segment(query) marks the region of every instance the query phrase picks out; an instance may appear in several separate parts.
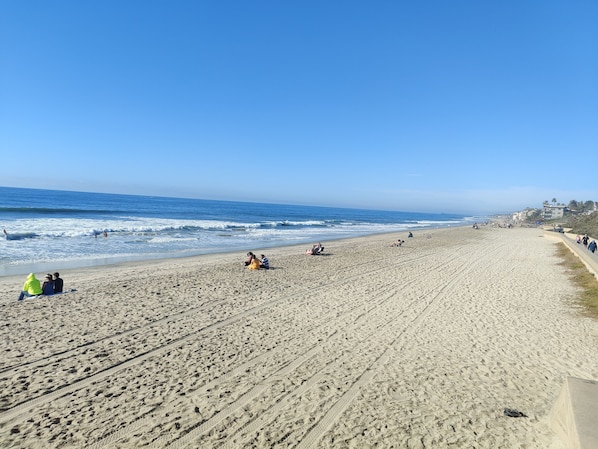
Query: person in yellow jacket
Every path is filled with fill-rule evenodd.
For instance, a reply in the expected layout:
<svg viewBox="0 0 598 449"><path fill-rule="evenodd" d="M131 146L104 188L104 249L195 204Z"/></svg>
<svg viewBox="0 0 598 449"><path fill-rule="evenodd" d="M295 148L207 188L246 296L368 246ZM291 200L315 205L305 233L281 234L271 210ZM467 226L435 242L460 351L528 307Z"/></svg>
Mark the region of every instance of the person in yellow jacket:
<svg viewBox="0 0 598 449"><path fill-rule="evenodd" d="M258 258L254 255L251 261L248 266L248 269L253 270L259 270L260 266L260 262Z"/></svg>
<svg viewBox="0 0 598 449"><path fill-rule="evenodd" d="M255 270L259 270L260 266L260 262L258 258L255 256L253 252L248 252L247 254L248 258L245 263L245 265L248 269Z"/></svg>
<svg viewBox="0 0 598 449"><path fill-rule="evenodd" d="M20 295L18 300L20 301L24 299L24 297L28 297L40 295L42 294L42 289L39 280L35 277L34 273L30 273L27 278L24 284Z"/></svg>

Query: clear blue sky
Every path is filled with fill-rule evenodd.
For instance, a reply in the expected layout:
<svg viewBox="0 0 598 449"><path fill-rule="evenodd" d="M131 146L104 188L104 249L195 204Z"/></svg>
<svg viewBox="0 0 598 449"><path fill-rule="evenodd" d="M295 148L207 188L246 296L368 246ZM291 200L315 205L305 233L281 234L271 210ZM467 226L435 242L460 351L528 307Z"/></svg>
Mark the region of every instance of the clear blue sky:
<svg viewBox="0 0 598 449"><path fill-rule="evenodd" d="M501 212L541 206L542 201L598 200L598 2L577 0L361 1L54 1L0 0L0 185L9 186L411 211L458 212Z"/></svg>

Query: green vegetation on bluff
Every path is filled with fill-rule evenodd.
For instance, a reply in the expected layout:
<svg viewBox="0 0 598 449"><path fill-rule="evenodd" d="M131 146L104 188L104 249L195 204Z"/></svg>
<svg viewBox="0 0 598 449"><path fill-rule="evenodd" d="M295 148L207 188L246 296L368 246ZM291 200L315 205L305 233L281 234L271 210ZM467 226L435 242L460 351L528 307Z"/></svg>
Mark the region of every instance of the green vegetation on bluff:
<svg viewBox="0 0 598 449"><path fill-rule="evenodd" d="M598 238L598 212L594 212L588 215L579 215L564 217L565 223L565 227L571 228L571 233L576 234L582 235L587 234L595 238Z"/></svg>
<svg viewBox="0 0 598 449"><path fill-rule="evenodd" d="M557 253L562 260L561 264L566 268L569 276L572 280L580 289L577 299L582 307L585 314L594 318L598 318L598 279L589 272L579 258L572 253L563 243L559 243L557 247Z"/></svg>

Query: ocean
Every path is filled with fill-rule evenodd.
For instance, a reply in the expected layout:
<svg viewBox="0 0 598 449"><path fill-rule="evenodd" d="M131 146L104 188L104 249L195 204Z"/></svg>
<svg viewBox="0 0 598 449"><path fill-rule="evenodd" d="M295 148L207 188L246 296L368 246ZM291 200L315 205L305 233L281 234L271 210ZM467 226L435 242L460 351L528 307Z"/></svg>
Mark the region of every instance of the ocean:
<svg viewBox="0 0 598 449"><path fill-rule="evenodd" d="M95 266L130 261L187 256L222 252L256 250L264 248L306 243L309 247L313 242L422 228L431 228L466 225L482 218L451 214L436 214L238 202L145 196L78 192L0 187L0 227L7 232L0 240L0 276Z"/></svg>

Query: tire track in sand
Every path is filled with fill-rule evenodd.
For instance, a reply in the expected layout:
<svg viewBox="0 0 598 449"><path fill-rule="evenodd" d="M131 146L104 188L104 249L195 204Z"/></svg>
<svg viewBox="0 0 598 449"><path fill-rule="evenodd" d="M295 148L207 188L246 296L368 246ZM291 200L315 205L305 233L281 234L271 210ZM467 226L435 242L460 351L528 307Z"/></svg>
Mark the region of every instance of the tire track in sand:
<svg viewBox="0 0 598 449"><path fill-rule="evenodd" d="M301 290L282 297L276 298L258 305L215 323L206 326L198 330L174 339L169 343L138 354L130 358L100 370L89 376L59 387L52 391L14 405L10 408L0 413L0 425L12 420L25 413L30 409L51 401L55 401L73 392L84 388L103 379L142 362L152 357L157 356L184 344L205 332L213 331L235 323L240 320L270 308L279 303L298 297L306 296L306 293L313 293L313 289L305 288ZM356 274L328 284L325 288L331 288L346 283L347 279L366 278L374 273L387 269L387 267L374 269L369 265L365 265L368 269L362 269L365 264L356 264L345 268L360 268ZM400 265L412 262L425 256L416 255L413 259L405 259L400 261ZM392 258L379 258L384 261ZM166 316L162 321L169 321ZM144 329L153 324L149 323Z"/></svg>
<svg viewBox="0 0 598 449"><path fill-rule="evenodd" d="M303 337L296 337L288 341L285 345L279 346L262 354L255 358L242 364L233 370L202 386L199 390L194 393L187 393L184 397L189 398L197 396L202 392L214 388L215 384L219 383L231 377L247 372L255 365L259 364L268 358L272 358L279 353L285 353L289 357L301 358L305 355L294 355L289 349L299 347ZM137 420L130 425L120 429L116 432L105 437L91 446L90 447L94 449L98 449L115 442L151 421L151 417L144 420ZM366 318L367 314L377 310L379 306L389 299L383 298L374 303L358 304L344 312L344 316L350 318L354 314L353 321L356 323ZM306 330L310 334L318 328L327 326L327 318L322 317L321 323L317 323ZM377 290L382 291L388 290L391 287L395 288L394 282L386 284L376 284ZM178 403L168 405L168 410L176 409ZM202 431L207 429L210 425L207 423L201 426ZM396 267L384 268L381 270L395 269ZM310 349L308 358L314 355ZM338 316L336 320L341 321L343 316ZM161 442L169 437L159 438ZM334 332L327 337L330 338L337 332ZM154 447L160 447L158 443L151 446ZM432 268L440 268L440 264ZM365 307L367 310L357 310ZM361 267L361 263L355 266ZM371 271L365 275L371 275ZM216 421L211 427L217 424Z"/></svg>
<svg viewBox="0 0 598 449"><path fill-rule="evenodd" d="M415 318L408 327L398 334L394 340L387 346L383 352L365 371L357 380L314 426L312 426L296 447L298 449L307 449L314 448L323 435L333 426L339 416L342 414L357 395L362 386L368 383L375 375L377 370L389 361L391 353L398 351L395 346L399 340L409 332L414 332L424 321L429 314L433 307L438 305L438 298L450 291L450 287L454 285L472 271L474 264L478 264L482 257L491 257L492 254L498 252L501 246L496 246L490 251L485 251L487 248L479 248L476 255L468 258L464 265L467 265L467 269L462 272L456 277L451 279L444 285L440 288L435 289L436 293L432 297L424 309Z"/></svg>
<svg viewBox="0 0 598 449"><path fill-rule="evenodd" d="M184 435L164 446L168 436L163 436L149 447L154 448L169 447L175 449L183 448L192 443L198 444L196 438L214 428L261 394L266 391L266 386L262 383L242 396L216 415L197 426L184 430ZM336 357L296 389L277 400L275 405L266 413L262 414L252 422L237 431L246 433L254 431L276 418L279 411L290 403L291 399L298 397L304 392L317 385L319 381L325 378L327 372L335 370L334 366L343 364L345 360L341 357ZM357 344L365 348L371 346L371 339L380 340L380 334L387 334L391 338L395 338L396 333L394 328L395 324L393 317L388 317L383 325L378 324L384 319L372 320L373 323L379 323ZM294 369L318 353L322 352L325 348L321 347L312 348L290 366L282 369L271 376L277 378L288 376ZM337 341L329 340L326 344L331 348L337 348L337 352L345 352L338 346L343 343L341 339ZM234 447L239 442L233 441L226 442L224 447ZM440 294L436 289L432 289L428 294L436 297ZM408 307L422 300L421 296L410 302ZM393 292L381 302L387 301L396 294ZM368 368L362 382L369 380ZM271 385L277 379L264 381ZM367 320L361 318L357 320L367 324ZM354 329L348 329L347 333L356 333ZM454 271L458 271L464 265L460 264ZM426 305L424 310L428 308L433 300ZM238 447L244 447L242 442ZM376 310L375 306L369 310ZM393 344L390 339L388 345ZM403 283L403 287L408 285ZM359 353L362 351L353 351Z"/></svg>

